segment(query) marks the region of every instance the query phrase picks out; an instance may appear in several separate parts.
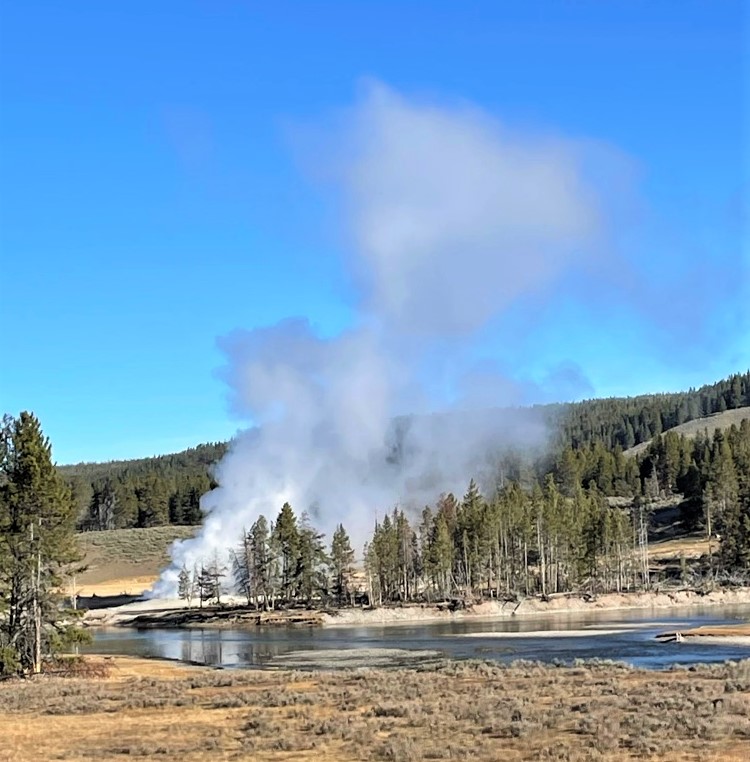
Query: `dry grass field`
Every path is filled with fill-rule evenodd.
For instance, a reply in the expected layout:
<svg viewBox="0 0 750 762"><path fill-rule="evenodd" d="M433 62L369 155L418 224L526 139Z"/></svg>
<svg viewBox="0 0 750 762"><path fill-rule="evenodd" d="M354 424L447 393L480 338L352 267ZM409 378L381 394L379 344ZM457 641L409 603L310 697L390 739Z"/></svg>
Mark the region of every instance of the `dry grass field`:
<svg viewBox="0 0 750 762"><path fill-rule="evenodd" d="M461 661L425 668L321 672L221 671L116 657L109 678L48 678L0 683L0 760L118 760L128 757L169 760L305 760L325 762L394 760L605 760L747 760L750 747L750 662L651 673L613 664L593 664L564 668L523 663L509 666Z"/></svg>
<svg viewBox="0 0 750 762"><path fill-rule="evenodd" d="M95 594L101 596L128 594L139 594L150 587L169 560L168 549L173 541L193 537L197 527L175 526L163 526L143 529L125 529L82 533L78 535L78 542L84 557L84 562L89 569L75 580L77 592L85 596Z"/></svg>
<svg viewBox="0 0 750 762"><path fill-rule="evenodd" d="M750 419L750 407L742 407L689 421L669 430L678 434L693 439L697 434L705 432L711 437L717 428L723 431L734 425L739 426L744 419ZM636 445L624 452L626 456L634 457L646 450L651 441Z"/></svg>
<svg viewBox="0 0 750 762"><path fill-rule="evenodd" d="M709 542L704 535L679 537L650 544L649 549L649 559L654 560L678 560L683 557L687 560L694 560L709 553ZM718 543L714 540L712 549L715 554L718 549Z"/></svg>

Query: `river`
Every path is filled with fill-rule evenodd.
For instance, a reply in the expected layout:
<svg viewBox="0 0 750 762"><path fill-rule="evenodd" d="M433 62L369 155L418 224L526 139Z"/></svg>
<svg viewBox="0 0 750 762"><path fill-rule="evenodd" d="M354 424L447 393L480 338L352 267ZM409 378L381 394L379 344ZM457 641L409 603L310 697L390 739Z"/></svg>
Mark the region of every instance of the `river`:
<svg viewBox="0 0 750 762"><path fill-rule="evenodd" d="M674 665L724 661L750 657L750 647L729 644L702 644L698 642L661 643L653 639L660 633L704 625L728 624L750 619L750 604L728 607L715 606L664 610L661 614L650 611L612 611L587 614L538 616L525 618L477 619L407 624L311 628L256 627L239 629L139 629L116 627L94 630L94 642L86 651L101 654L124 654L155 658L163 658L224 667L300 667L331 666L330 659L343 654L374 654L400 648L401 654L393 663L409 662L409 656L460 659L475 658L502 661L521 659L569 663L576 659L609 659L623 661L639 667L659 669Z"/></svg>

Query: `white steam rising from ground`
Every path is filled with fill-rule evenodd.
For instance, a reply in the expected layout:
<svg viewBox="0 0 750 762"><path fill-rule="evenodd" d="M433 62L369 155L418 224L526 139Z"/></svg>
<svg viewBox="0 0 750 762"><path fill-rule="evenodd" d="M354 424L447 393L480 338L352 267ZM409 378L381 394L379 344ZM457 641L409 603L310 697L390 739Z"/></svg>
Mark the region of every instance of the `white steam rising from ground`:
<svg viewBox="0 0 750 762"><path fill-rule="evenodd" d="M171 564L155 588L154 595L173 594L179 569L226 552L262 513L272 521L286 500L300 513L307 510L318 528L328 533L341 521L359 545L371 532L375 518L399 504L420 507L445 491L463 492L469 479L488 467L486 457L494 444L543 444L546 430L532 410L450 417L423 415L431 411L496 407L520 402L516 383L472 357L471 349L484 329L518 299L550 286L558 277L603 256L605 223L599 190L587 175L591 150L584 144L559 138L515 134L475 109L413 101L375 83L336 129L338 176L351 240L349 266L361 296L355 326L335 338L320 338L305 319L291 319L272 327L236 332L221 340L234 409L255 425L237 437L215 473L220 487L203 497L204 525L197 538L174 544ZM415 412L401 438L399 458L393 459L395 416Z"/></svg>

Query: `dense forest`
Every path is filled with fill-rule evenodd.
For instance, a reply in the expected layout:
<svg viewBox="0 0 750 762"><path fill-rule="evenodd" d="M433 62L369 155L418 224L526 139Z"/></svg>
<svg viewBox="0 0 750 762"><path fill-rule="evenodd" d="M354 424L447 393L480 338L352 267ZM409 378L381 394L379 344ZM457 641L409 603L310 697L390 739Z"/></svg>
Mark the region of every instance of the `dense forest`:
<svg viewBox="0 0 750 762"><path fill-rule="evenodd" d="M547 408L558 434L557 446L536 461L509 452L501 461L502 477L490 494L482 494L471 477L464 497L445 494L418 513L393 508L377 521L364 551L364 565L355 565L355 553L344 526L338 526L329 546L304 513L299 518L287 503L276 517L261 517L223 558L205 559L198 569L182 569L180 591L184 598L215 599L228 581L258 606L325 600L343 603L365 595L372 603L555 593L574 590L595 593L649 588L654 580L647 553L654 509L666 500L678 509L678 521L686 531L702 531L709 540L710 555L690 570L684 564L679 572L685 582L690 574L741 580L750 568L750 417L724 430L709 428L689 438L670 430L690 419L749 405L750 373L701 389L679 394L593 401ZM650 442L636 454L622 445Z"/></svg>
<svg viewBox="0 0 750 762"><path fill-rule="evenodd" d="M531 461L515 452L506 452L499 463L502 474L498 487L506 481L517 482L527 491L544 482L546 474L552 473L556 483L566 497L572 497L576 485L588 490L594 485L603 495L629 497L654 492L648 477L649 466L624 454L630 447L648 441L685 422L727 410L750 405L750 376L750 372L735 375L717 383L686 392L584 401L579 403L543 406L542 411L553 434L553 445L544 456ZM78 528L85 531L173 524L199 524L202 517L199 506L200 496L214 486L211 468L226 452L227 443L201 445L177 454L128 461L62 466L60 472L71 487L78 517Z"/></svg>
<svg viewBox="0 0 750 762"><path fill-rule="evenodd" d="M200 496L215 486L211 473L212 468L226 452L228 445L224 443L211 443L198 446L179 453L135 460L80 464L60 467L60 471L70 487L78 516L78 528L85 531L156 526L166 524L200 524L202 517L199 506Z"/></svg>
<svg viewBox="0 0 750 762"><path fill-rule="evenodd" d="M558 431L558 445L569 445L575 448L598 443L610 450L620 446L624 451L683 423L717 413L750 405L750 371L743 374L736 374L714 384L684 392L648 395L624 398L595 399L566 405L552 406L550 420Z"/></svg>
<svg viewBox="0 0 750 762"><path fill-rule="evenodd" d="M229 552L229 562L217 556L194 569L182 569L179 594L185 599L218 600L225 581L246 594L248 602L271 609L278 603L307 603L320 600L342 604L364 596L371 604L424 600L466 599L583 591L593 594L651 588L654 581L648 555L650 515L657 499L680 494L684 524L703 529L715 544L708 557L692 569L683 564L679 572L684 584L690 575L717 580L746 582L750 564L750 419L743 420L740 426L691 439L668 433L655 439L641 460L622 458L633 470L637 490L628 501L609 501L593 476L582 487L587 461L597 464L587 453L605 452L598 443L587 450L568 450L580 468L571 482L561 484L553 471L529 490L516 481L508 481L491 496L483 496L472 479L462 499L444 494L415 519L397 507L376 523L364 551L364 572L355 565L355 554L344 526L338 525L329 547L304 513L298 520L291 505L285 504L274 521L261 516Z"/></svg>

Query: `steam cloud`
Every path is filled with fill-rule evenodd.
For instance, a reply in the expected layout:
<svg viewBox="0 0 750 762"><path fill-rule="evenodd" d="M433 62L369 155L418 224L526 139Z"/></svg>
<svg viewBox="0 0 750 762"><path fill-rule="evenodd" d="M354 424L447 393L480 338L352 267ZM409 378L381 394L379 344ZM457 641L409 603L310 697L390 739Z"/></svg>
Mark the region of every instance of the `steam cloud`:
<svg viewBox="0 0 750 762"><path fill-rule="evenodd" d="M235 410L255 425L237 436L215 473L219 487L203 497L204 525L197 538L174 544L171 563L154 590L155 596L174 593L178 571L233 546L259 515L274 519L284 501L311 515L317 527L329 533L341 521L358 543L370 533L376 516L398 504L420 507L443 491L463 492L469 477L492 465L485 460L492 446L504 442L543 444L546 430L532 411L428 415L436 411L479 410L525 402L523 387L473 351L494 320L522 298L541 292L562 276L606 256L604 195L587 173L591 152L585 143L550 136L517 134L474 108L412 101L375 82L338 126L336 158L351 242L349 266L360 296L353 328L333 338L320 338L305 319L290 319L272 327L234 332L219 342L227 358L225 373ZM406 412L422 415L396 420Z"/></svg>

